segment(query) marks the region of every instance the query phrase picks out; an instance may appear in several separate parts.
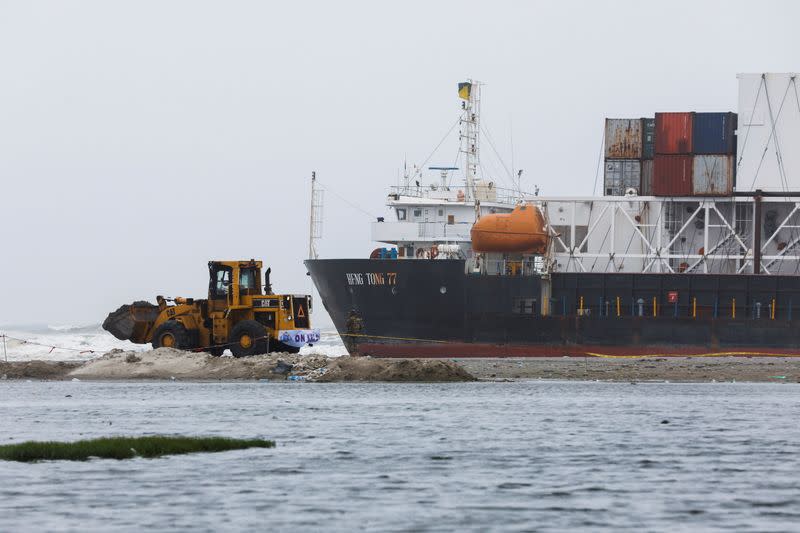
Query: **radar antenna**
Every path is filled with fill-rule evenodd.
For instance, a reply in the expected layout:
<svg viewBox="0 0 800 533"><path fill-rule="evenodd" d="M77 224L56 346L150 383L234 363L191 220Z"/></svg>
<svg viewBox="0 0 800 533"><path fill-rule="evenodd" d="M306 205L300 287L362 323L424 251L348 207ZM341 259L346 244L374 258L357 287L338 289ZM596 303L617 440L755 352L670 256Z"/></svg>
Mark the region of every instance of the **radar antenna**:
<svg viewBox="0 0 800 533"><path fill-rule="evenodd" d="M442 190L448 190L449 187L448 182L448 171L458 170L458 167L454 167L450 166L451 167L437 166L429 166L428 169L431 170L440 170L440 177Z"/></svg>

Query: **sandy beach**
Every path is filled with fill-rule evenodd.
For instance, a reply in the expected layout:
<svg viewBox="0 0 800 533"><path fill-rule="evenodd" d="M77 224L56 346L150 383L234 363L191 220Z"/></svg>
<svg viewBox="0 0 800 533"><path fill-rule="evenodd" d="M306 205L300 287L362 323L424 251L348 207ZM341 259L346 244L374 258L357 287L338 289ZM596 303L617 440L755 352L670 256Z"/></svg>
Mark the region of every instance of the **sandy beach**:
<svg viewBox="0 0 800 533"><path fill-rule="evenodd" d="M541 379L570 380L703 382L724 381L753 382L800 382L800 358L760 357L668 357L621 359L588 357L584 358L456 359L381 359L366 357L329 357L322 355L272 354L238 359L163 348L157 350L135 351L113 350L102 356L88 361L21 361L0 363L0 379L72 380L252 380L289 380L327 382L366 381L405 382L442 382L480 380L518 380Z"/></svg>
<svg viewBox="0 0 800 533"><path fill-rule="evenodd" d="M800 358L776 357L666 357L625 359L587 357L581 358L474 359L454 359L460 366L480 379L548 379L571 380L698 382L721 381L754 382L800 382Z"/></svg>

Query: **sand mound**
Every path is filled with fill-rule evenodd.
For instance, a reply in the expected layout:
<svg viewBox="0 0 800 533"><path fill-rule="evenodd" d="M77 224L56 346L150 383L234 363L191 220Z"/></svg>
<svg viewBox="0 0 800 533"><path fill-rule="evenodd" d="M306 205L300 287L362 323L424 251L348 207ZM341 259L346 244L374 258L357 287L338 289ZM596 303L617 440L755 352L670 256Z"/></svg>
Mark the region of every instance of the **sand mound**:
<svg viewBox="0 0 800 533"><path fill-rule="evenodd" d="M342 357L331 360L325 372L317 376L313 376L313 380L319 382L366 381L397 382L449 382L476 381L474 377L461 367L447 360L404 359L400 360L375 359L367 357Z"/></svg>
<svg viewBox="0 0 800 533"><path fill-rule="evenodd" d="M208 380L253 379L272 378L276 377L275 370L285 375L285 370L277 369L279 360L292 358L292 354L271 354L238 359L230 357L215 357L203 352L188 352L170 348L159 348L155 350L139 352L131 352L119 350L110 352L101 357L88 362L70 373L68 377L76 377L82 379L189 379Z"/></svg>
<svg viewBox="0 0 800 533"><path fill-rule="evenodd" d="M205 380L268 379L272 380L295 379L324 382L356 381L429 382L472 381L474 377L453 362L441 360L391 360L347 357L329 358L322 356L303 356L296 354L271 354L244 358L216 357L206 353L196 353L167 348L140 352L112 351L70 372L67 377L104 380L117 379L190 379Z"/></svg>
<svg viewBox="0 0 800 533"><path fill-rule="evenodd" d="M169 348L160 348L155 350L141 351L113 350L98 358L85 362L53 362L39 361L0 363L0 378L9 379L46 379L127 380L143 379L162 380L174 379L193 380L300 380L324 382L370 381L375 382L447 382L476 380L471 374L451 361L407 359L395 360L364 357L348 357L330 358L320 355L305 355L281 353L241 358L217 357L201 352L190 352Z"/></svg>

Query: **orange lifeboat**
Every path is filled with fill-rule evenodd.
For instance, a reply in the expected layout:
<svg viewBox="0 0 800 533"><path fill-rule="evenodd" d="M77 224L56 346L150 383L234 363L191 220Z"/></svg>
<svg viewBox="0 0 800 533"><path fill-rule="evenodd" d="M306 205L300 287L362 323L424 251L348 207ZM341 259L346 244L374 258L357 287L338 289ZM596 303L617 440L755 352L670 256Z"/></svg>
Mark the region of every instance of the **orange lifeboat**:
<svg viewBox="0 0 800 533"><path fill-rule="evenodd" d="M515 207L511 213L483 215L471 228L471 238L473 249L478 252L519 252L545 254L548 241L544 219L539 209L531 204L522 204Z"/></svg>

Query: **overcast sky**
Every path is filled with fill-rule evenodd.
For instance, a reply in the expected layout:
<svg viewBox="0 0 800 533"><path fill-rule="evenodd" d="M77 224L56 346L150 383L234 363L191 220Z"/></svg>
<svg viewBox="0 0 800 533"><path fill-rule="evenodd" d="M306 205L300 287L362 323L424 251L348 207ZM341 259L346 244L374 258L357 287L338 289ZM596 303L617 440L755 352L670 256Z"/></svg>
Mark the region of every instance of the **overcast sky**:
<svg viewBox="0 0 800 533"><path fill-rule="evenodd" d="M0 323L84 324L101 322L108 311L136 299L153 299L156 294L200 296L207 292L207 260L259 257L272 266L276 291L298 293L312 290L302 262L307 254L309 177L313 169L327 188L323 239L319 247L322 257L366 257L372 249L369 214L383 215L386 189L395 183L404 158L421 164L459 115L456 84L469 76L485 82L482 117L498 151L510 166L513 136L514 167L524 169L523 189L539 184L543 195L592 193L605 116L652 116L655 111L736 111L736 72L798 71L798 2L781 2L565 2L279 2L0 1ZM429 163L451 163L456 151L453 139ZM497 159L484 144L485 168L499 171L493 178L504 185ZM336 197L345 196L359 211Z"/></svg>

